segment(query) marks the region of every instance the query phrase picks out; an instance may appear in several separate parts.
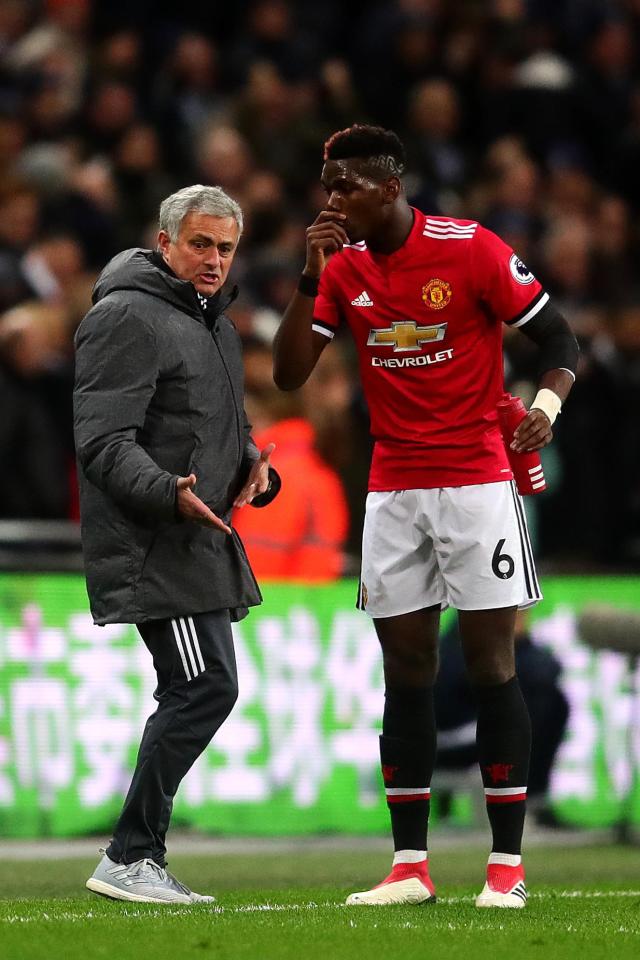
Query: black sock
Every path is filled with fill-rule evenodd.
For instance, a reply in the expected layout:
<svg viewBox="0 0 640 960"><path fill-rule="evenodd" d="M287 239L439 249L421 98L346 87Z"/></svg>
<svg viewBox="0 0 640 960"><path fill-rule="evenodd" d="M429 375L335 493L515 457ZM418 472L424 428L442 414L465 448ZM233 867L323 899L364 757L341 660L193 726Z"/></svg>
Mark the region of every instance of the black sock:
<svg viewBox="0 0 640 960"><path fill-rule="evenodd" d="M435 720L432 688L386 688L383 720L383 734L380 738L380 751L383 775L391 821L395 850L411 849L426 850L429 809L430 785L435 755Z"/></svg>
<svg viewBox="0 0 640 960"><path fill-rule="evenodd" d="M493 852L520 855L525 813L525 806L531 744L531 726L528 711L516 676L505 683L488 686L473 686L478 709L477 736L478 755L485 792L488 814L493 836Z"/></svg>

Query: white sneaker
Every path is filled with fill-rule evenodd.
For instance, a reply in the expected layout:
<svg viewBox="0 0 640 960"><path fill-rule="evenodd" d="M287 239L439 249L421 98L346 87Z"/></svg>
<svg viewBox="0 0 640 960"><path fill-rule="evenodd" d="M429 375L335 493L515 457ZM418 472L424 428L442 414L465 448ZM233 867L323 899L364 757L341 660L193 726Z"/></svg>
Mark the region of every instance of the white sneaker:
<svg viewBox="0 0 640 960"><path fill-rule="evenodd" d="M374 888L366 891L351 894L346 901L346 905L387 905L396 904L417 905L436 901L435 890L428 871L428 860L420 863L406 863L396 864L387 878Z"/></svg>
<svg viewBox="0 0 640 960"><path fill-rule="evenodd" d="M214 898L194 893L153 860L147 858L128 864L114 863L105 853L92 875L86 882L86 887L93 892L112 899L137 902L191 904L202 902L212 902Z"/></svg>
<svg viewBox="0 0 640 960"><path fill-rule="evenodd" d="M476 907L496 907L522 909L526 904L528 895L524 881L525 877L523 865L514 867L501 864L488 864L487 869L487 880L482 891L475 901Z"/></svg>

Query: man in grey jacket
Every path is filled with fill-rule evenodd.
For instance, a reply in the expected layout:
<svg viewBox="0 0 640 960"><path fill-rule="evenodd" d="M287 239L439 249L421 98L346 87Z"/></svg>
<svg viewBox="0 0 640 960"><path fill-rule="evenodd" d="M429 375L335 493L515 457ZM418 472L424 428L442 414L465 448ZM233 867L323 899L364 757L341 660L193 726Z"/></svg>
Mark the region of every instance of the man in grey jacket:
<svg viewBox="0 0 640 960"><path fill-rule="evenodd" d="M237 676L230 624L262 599L238 535L229 526L232 506L264 506L277 494L280 479L268 462L274 444L257 451L243 407L243 373L240 337L224 312L238 291L222 292L242 230L242 210L218 187L195 185L169 196L160 207L158 251L131 249L119 254L106 266L96 284L91 308L76 334L75 434L79 466L82 533L87 587L95 623L134 622L153 658L159 681L154 696L160 705L146 723L132 782L110 844L86 887L97 893L121 900L189 903L213 899L193 893L166 870L165 839L177 786L231 711L237 697Z"/></svg>

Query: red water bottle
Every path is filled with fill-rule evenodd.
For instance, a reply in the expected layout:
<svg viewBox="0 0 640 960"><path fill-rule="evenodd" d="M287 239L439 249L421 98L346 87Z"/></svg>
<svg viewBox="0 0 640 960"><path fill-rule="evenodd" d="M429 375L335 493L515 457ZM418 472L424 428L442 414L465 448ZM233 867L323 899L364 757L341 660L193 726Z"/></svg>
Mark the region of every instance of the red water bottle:
<svg viewBox="0 0 640 960"><path fill-rule="evenodd" d="M543 492L546 488L546 483L538 451L517 453L511 449L511 444L515 430L528 413L521 398L505 393L502 400L497 405L498 421L504 441L509 462L518 491L522 496L533 495Z"/></svg>

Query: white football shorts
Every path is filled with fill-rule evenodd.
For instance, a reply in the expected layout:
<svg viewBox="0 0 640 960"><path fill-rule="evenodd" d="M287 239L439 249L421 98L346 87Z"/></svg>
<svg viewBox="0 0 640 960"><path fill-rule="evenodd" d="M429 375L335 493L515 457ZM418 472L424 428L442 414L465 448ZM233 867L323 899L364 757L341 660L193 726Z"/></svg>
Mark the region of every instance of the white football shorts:
<svg viewBox="0 0 640 960"><path fill-rule="evenodd" d="M479 610L516 606L524 608L534 605L542 598L536 574L523 504L512 480L492 483L442 488L368 493L363 534L362 567L357 606L375 618L390 617L439 604L443 608L450 606L460 610Z"/></svg>

